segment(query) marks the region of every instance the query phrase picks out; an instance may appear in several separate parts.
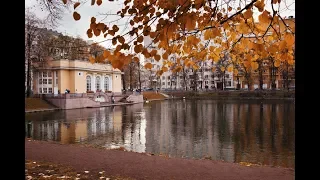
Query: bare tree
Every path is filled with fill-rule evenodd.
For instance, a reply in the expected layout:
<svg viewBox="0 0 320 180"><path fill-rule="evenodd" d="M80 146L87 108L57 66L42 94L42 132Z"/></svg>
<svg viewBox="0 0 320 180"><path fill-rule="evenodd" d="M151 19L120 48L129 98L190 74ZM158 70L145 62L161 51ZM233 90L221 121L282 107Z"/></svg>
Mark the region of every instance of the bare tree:
<svg viewBox="0 0 320 180"><path fill-rule="evenodd" d="M40 38L39 34L41 26L43 26L43 22L33 13L27 8L25 12L25 42L26 52L25 50L26 56L25 62L26 64L26 69L27 71L25 79L26 85L26 89L27 97L30 97L31 93L31 84L32 78L31 74L32 60L35 53L34 48L38 46L37 43L38 38Z"/></svg>

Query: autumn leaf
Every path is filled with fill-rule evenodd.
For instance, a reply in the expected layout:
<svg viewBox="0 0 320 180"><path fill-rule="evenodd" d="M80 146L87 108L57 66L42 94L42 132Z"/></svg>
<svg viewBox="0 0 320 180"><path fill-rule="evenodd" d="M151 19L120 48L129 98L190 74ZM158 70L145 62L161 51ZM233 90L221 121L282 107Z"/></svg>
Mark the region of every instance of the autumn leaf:
<svg viewBox="0 0 320 180"><path fill-rule="evenodd" d="M95 0L91 0L91 5L93 6L95 4Z"/></svg>
<svg viewBox="0 0 320 180"><path fill-rule="evenodd" d="M290 33L286 33L284 37L285 40L287 45L290 46L292 46L293 45L295 40L294 36Z"/></svg>
<svg viewBox="0 0 320 180"><path fill-rule="evenodd" d="M262 13L258 16L259 22L264 23L270 23L271 19L270 21L270 16L268 12L269 11L264 10L266 11L262 11L264 12Z"/></svg>
<svg viewBox="0 0 320 180"><path fill-rule="evenodd" d="M258 1L254 4L255 8L256 6L261 13L263 11L265 6L264 1L265 0L259 0L261 1Z"/></svg>
<svg viewBox="0 0 320 180"><path fill-rule="evenodd" d="M105 49L103 55L106 59L107 58L110 56L110 52L106 50Z"/></svg>
<svg viewBox="0 0 320 180"><path fill-rule="evenodd" d="M232 72L233 71L233 67L231 66L230 65L227 69L228 72Z"/></svg>
<svg viewBox="0 0 320 180"><path fill-rule="evenodd" d="M247 19L251 18L253 14L252 10L251 9L247 9L246 12L243 13L244 18Z"/></svg>
<svg viewBox="0 0 320 180"><path fill-rule="evenodd" d="M147 63L143 66L147 69L151 69L152 68L152 64L151 63Z"/></svg>
<svg viewBox="0 0 320 180"><path fill-rule="evenodd" d="M161 57L161 56L157 54L157 55L154 56L154 57L156 61L160 61Z"/></svg>
<svg viewBox="0 0 320 180"><path fill-rule="evenodd" d="M75 11L73 14L74 21L75 20L77 21L80 20L81 17L80 14L79 14Z"/></svg>
<svg viewBox="0 0 320 180"><path fill-rule="evenodd" d="M138 63L139 62L139 58L138 57L134 57L133 60Z"/></svg>
<svg viewBox="0 0 320 180"><path fill-rule="evenodd" d="M102 0L97 0L97 2L96 2L99 7L102 3Z"/></svg>
<svg viewBox="0 0 320 180"><path fill-rule="evenodd" d="M74 5L74 9L76 9L80 4L80 2L76 2Z"/></svg>
<svg viewBox="0 0 320 180"><path fill-rule="evenodd" d="M62 0L64 4L67 4L67 0Z"/></svg>
<svg viewBox="0 0 320 180"><path fill-rule="evenodd" d="M89 60L92 64L95 63L95 58L91 56L90 55Z"/></svg>

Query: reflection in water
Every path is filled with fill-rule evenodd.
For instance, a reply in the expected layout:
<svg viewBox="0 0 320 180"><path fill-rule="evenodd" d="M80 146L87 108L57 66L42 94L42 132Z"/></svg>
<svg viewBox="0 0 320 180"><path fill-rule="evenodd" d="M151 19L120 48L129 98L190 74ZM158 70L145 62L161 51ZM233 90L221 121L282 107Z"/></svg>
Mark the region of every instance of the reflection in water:
<svg viewBox="0 0 320 180"><path fill-rule="evenodd" d="M124 147L128 151L164 154L175 157L198 158L207 157L216 160L221 160L231 162L248 162L275 166L294 167L295 146L294 131L295 126L294 103L281 101L277 102L231 101L201 100L169 100L171 101L152 102L146 105L140 104L125 106L72 110L26 114L26 137L30 137L38 140L57 141L63 144L74 143L85 143L110 148Z"/></svg>

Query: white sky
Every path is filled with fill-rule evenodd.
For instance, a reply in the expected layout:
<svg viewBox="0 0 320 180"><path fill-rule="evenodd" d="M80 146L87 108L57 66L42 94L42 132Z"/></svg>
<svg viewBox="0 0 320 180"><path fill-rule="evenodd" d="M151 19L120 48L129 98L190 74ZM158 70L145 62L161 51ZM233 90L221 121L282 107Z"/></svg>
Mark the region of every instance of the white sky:
<svg viewBox="0 0 320 180"><path fill-rule="evenodd" d="M81 19L79 21L75 21L72 15L73 11L73 7L70 8L70 12L66 12L63 17L63 18L60 22L61 25L54 30L56 30L66 35L77 37L75 36L79 36L86 40L92 40L98 42L105 40L102 34L98 37L93 36L93 38L89 39L86 34L87 29L89 28L91 16L95 16L99 22L101 20L106 16L100 15L98 13L114 13L114 14L118 11L122 9L124 0L118 0L111 2L104 0L100 7L96 5L92 6L89 0L84 4L79 6L76 10L81 15ZM295 0L282 0L280 6L280 11L283 16L295 16ZM45 17L46 13L42 11L37 5L37 0L25 0L25 7L32 7L32 11L39 17ZM111 16L102 22L109 22L114 20L118 18L118 16ZM111 41L107 41L99 44L107 48L111 46ZM266 8L269 10L271 10L270 0L265 0ZM118 21L116 24L120 25L125 23L125 21ZM120 31L125 30L124 26L120 26ZM258 16L255 13L254 16ZM110 36L106 37L110 39ZM246 0L249 2L251 0Z"/></svg>

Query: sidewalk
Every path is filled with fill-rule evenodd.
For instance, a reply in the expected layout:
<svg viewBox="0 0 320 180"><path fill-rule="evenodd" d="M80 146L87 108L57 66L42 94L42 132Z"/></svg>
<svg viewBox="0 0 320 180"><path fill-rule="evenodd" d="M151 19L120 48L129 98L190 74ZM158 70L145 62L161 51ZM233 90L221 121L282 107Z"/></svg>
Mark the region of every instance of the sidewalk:
<svg viewBox="0 0 320 180"><path fill-rule="evenodd" d="M154 180L173 179L177 180L180 179L197 179L236 180L294 180L294 170L285 168L259 167L252 166L248 167L233 163L229 163L209 160L197 160L191 159L169 158L157 156L149 156L145 154L142 154L117 150L107 150L95 148L85 147L78 145L62 145L53 143L38 141L29 141L25 140L25 158L28 160L41 161L45 161L67 165L72 167L79 171L85 171L85 170L94 172L105 171L108 175L113 176L120 175L137 179L150 179Z"/></svg>

